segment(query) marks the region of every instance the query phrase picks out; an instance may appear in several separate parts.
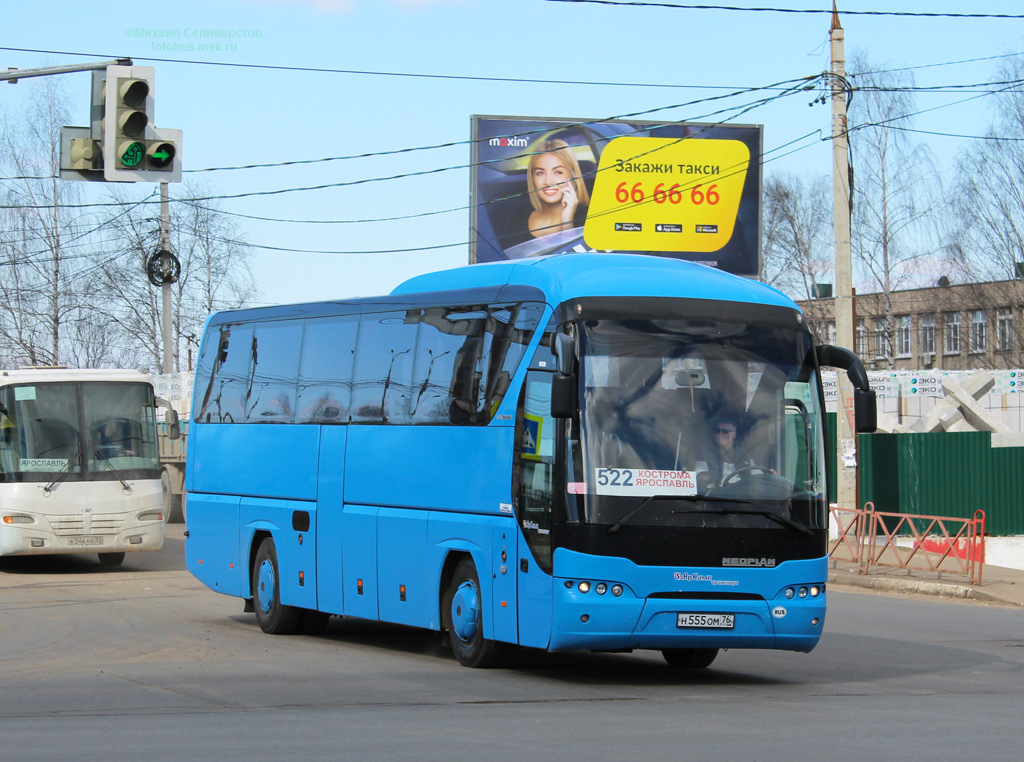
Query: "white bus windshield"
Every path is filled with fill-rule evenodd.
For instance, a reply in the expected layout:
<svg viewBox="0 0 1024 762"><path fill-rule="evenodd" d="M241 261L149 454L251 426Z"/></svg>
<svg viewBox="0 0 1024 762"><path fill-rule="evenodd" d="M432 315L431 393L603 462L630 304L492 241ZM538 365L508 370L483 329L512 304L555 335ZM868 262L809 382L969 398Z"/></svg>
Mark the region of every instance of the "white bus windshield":
<svg viewBox="0 0 1024 762"><path fill-rule="evenodd" d="M148 384L97 382L52 383L28 383L0 388L0 482L49 482L55 481L110 480L126 478L156 478L158 461L152 389Z"/></svg>

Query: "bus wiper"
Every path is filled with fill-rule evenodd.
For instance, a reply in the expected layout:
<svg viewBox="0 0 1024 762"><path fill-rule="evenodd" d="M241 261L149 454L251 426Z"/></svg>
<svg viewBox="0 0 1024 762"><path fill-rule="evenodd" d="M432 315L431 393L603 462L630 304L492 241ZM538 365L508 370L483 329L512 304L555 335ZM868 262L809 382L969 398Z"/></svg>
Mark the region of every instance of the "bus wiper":
<svg viewBox="0 0 1024 762"><path fill-rule="evenodd" d="M652 495L643 499L638 505L619 520L608 529L608 533L615 533L636 514L653 500L664 499L678 499L678 496L672 495Z"/></svg>
<svg viewBox="0 0 1024 762"><path fill-rule="evenodd" d="M48 496L55 487L64 481L67 476L70 472L71 467L74 462L79 459L80 451L77 451L69 458L53 480L42 488L44 496Z"/></svg>
<svg viewBox="0 0 1024 762"><path fill-rule="evenodd" d="M672 511L673 514L690 513L727 515L750 514L763 516L774 522L812 537L813 533L809 527L772 511L764 509L755 509L733 510L723 508L714 510ZM718 500L723 502L744 503L751 503L752 501L730 498L706 498L710 500Z"/></svg>
<svg viewBox="0 0 1024 762"><path fill-rule="evenodd" d="M104 463L111 472L115 474L115 475L122 484L124 488L125 494L132 492L131 486L119 475L117 471L107 458L100 452L99 448L95 448L93 452L96 457Z"/></svg>

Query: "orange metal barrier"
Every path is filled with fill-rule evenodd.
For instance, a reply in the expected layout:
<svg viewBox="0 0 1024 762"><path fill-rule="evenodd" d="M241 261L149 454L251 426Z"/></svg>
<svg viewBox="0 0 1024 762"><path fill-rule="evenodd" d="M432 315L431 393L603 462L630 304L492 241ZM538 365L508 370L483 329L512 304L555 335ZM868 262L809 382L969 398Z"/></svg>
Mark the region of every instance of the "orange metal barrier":
<svg viewBox="0 0 1024 762"><path fill-rule="evenodd" d="M866 531L867 511L859 509L852 509L844 508L832 503L829 508L832 525L837 528L838 536L830 541L829 557L833 560L844 560L860 564L864 536Z"/></svg>
<svg viewBox="0 0 1024 762"><path fill-rule="evenodd" d="M985 513L979 509L971 519L894 513L876 511L869 501L862 510L830 506L830 514L838 530L838 538L834 539L830 548L830 558L857 562L859 574L868 574L873 566L967 575L971 584L981 584L984 559L985 529Z"/></svg>

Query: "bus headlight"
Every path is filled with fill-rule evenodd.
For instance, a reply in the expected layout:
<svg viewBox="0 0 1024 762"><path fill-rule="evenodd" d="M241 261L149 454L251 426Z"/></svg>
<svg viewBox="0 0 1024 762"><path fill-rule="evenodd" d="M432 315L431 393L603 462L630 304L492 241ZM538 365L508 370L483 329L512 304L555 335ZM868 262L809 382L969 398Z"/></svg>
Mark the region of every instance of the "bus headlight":
<svg viewBox="0 0 1024 762"><path fill-rule="evenodd" d="M816 597L824 591L816 585L810 586L810 593L811 597Z"/></svg>
<svg viewBox="0 0 1024 762"><path fill-rule="evenodd" d="M5 515L2 520L4 524L11 525L19 524L22 525L30 525L35 523L35 519L30 516L24 515Z"/></svg>
<svg viewBox="0 0 1024 762"><path fill-rule="evenodd" d="M581 593L585 593L589 592L591 586L589 582L583 581L579 583L578 589Z"/></svg>
<svg viewBox="0 0 1024 762"><path fill-rule="evenodd" d="M799 589L798 594L800 598L806 598L808 594L808 590L806 586L801 586Z"/></svg>
<svg viewBox="0 0 1024 762"><path fill-rule="evenodd" d="M158 512L150 512L142 514L138 516L138 521L162 521L163 519L162 513Z"/></svg>
<svg viewBox="0 0 1024 762"><path fill-rule="evenodd" d="M622 585L616 584L612 586L611 591L613 596L618 597L622 595L623 589Z"/></svg>
<svg viewBox="0 0 1024 762"><path fill-rule="evenodd" d="M791 599L794 597L795 593L794 589L792 587L788 587L785 591L785 596L787 599Z"/></svg>
<svg viewBox="0 0 1024 762"><path fill-rule="evenodd" d="M595 587L595 592L599 595L604 595L607 591L607 585L603 582L599 582Z"/></svg>

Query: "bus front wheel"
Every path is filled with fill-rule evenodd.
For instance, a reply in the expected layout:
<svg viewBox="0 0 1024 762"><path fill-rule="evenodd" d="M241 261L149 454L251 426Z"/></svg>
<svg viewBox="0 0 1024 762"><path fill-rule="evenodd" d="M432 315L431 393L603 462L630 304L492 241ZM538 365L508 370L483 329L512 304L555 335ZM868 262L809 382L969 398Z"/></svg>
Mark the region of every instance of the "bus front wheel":
<svg viewBox="0 0 1024 762"><path fill-rule="evenodd" d="M125 556L125 552L112 552L110 553L102 553L98 554L99 562L102 566L118 566L123 563Z"/></svg>
<svg viewBox="0 0 1024 762"><path fill-rule="evenodd" d="M466 667L483 668L493 665L501 652L501 644L484 638L483 621L483 601L477 572L471 559L464 558L457 563L453 578L442 603L449 632L452 651L459 663Z"/></svg>
<svg viewBox="0 0 1024 762"><path fill-rule="evenodd" d="M705 669L715 660L719 649L711 648L709 649L663 649L661 652L665 660L671 667L681 669Z"/></svg>
<svg viewBox="0 0 1024 762"><path fill-rule="evenodd" d="M280 601L280 575L276 547L272 538L267 537L261 542L256 555L252 575L252 590L253 604L258 624L264 632L271 634L291 634L297 631L301 617L301 609L284 605Z"/></svg>

